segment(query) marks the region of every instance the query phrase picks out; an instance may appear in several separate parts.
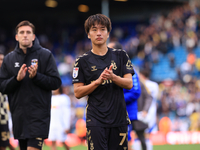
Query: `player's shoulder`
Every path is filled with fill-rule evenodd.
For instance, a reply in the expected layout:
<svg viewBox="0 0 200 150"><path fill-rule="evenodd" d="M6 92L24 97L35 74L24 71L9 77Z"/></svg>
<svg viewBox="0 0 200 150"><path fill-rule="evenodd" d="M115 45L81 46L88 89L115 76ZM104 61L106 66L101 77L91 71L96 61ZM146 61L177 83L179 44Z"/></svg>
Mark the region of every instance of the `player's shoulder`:
<svg viewBox="0 0 200 150"><path fill-rule="evenodd" d="M9 59L13 59L11 58L15 57L16 53L17 55L16 51L13 51L9 52L9 53L5 55L4 60Z"/></svg>
<svg viewBox="0 0 200 150"><path fill-rule="evenodd" d="M112 54L122 57L128 57L129 59L129 57L126 51L122 49L117 49L109 48Z"/></svg>
<svg viewBox="0 0 200 150"><path fill-rule="evenodd" d="M90 56L90 52L91 51L87 52L81 55L76 58L75 62L84 61L82 60L87 60Z"/></svg>
<svg viewBox="0 0 200 150"><path fill-rule="evenodd" d="M51 51L49 49L42 47L39 49L39 53L46 55L50 55L51 53Z"/></svg>
<svg viewBox="0 0 200 150"><path fill-rule="evenodd" d="M108 48L111 52L116 53L120 53L118 54L122 53L125 53L126 55L126 51L122 49L109 48Z"/></svg>

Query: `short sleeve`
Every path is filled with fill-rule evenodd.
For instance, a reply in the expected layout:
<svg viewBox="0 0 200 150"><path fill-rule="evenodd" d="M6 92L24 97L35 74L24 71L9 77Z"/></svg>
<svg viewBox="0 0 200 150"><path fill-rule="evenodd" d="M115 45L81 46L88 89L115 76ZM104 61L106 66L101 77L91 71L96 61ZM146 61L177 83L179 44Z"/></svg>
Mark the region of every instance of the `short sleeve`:
<svg viewBox="0 0 200 150"><path fill-rule="evenodd" d="M76 59L73 69L72 77L72 81L73 85L75 83L81 83L79 82L84 83L85 83L84 74L83 69L81 63L83 60L82 61L81 57L80 57Z"/></svg>
<svg viewBox="0 0 200 150"><path fill-rule="evenodd" d="M127 52L123 50L122 52L123 60L123 75L126 74L131 73L133 76L135 73L133 67L133 65L127 53L125 53Z"/></svg>

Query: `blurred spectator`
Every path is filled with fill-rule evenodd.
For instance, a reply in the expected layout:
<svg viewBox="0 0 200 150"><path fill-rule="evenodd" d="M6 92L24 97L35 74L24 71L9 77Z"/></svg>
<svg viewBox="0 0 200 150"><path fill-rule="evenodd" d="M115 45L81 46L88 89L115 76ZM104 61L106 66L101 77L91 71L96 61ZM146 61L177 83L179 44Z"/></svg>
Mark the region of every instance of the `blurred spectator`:
<svg viewBox="0 0 200 150"><path fill-rule="evenodd" d="M189 52L187 56L187 61L192 67L192 72L194 69L196 60L196 56L193 52Z"/></svg>
<svg viewBox="0 0 200 150"><path fill-rule="evenodd" d="M173 68L175 67L175 58L173 54L168 54L168 56L170 63L170 67Z"/></svg>
<svg viewBox="0 0 200 150"><path fill-rule="evenodd" d="M181 75L184 76L186 74L190 74L192 71L192 67L190 63L186 62L185 62L183 63L182 63L180 67Z"/></svg>
<svg viewBox="0 0 200 150"><path fill-rule="evenodd" d="M58 64L58 70L60 75L63 76L71 76L73 66L74 62L74 57L73 59L72 55L67 55L65 56L64 57L64 61Z"/></svg>
<svg viewBox="0 0 200 150"><path fill-rule="evenodd" d="M61 86L59 89L53 91L53 93L51 101L51 118L49 135L48 139L53 142L52 143L51 150L57 150L57 148L56 144L59 140L60 143L61 141L64 146L66 150L70 150L69 146L65 143L66 138L67 140L67 135L70 131L71 110L71 101L69 97L65 94L63 94L63 90Z"/></svg>
<svg viewBox="0 0 200 150"><path fill-rule="evenodd" d="M149 71L145 69L141 69L140 72L140 76L139 76L141 80L144 84L149 92L149 93L152 97L153 100L152 101L146 117L148 118L147 124L148 122L148 128L145 130L146 134L146 142L147 148L148 150L152 150L153 149L151 139L148 137L150 137L150 133L154 133L158 131L157 116L157 104L158 94L159 90L158 83L155 82L150 80L149 77Z"/></svg>

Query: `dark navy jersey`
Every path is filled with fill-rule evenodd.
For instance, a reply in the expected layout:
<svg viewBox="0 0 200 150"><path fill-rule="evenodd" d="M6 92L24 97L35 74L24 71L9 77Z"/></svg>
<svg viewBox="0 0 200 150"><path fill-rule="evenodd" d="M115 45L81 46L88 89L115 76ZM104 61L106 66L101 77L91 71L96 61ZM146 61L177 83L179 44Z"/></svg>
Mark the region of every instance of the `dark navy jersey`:
<svg viewBox="0 0 200 150"><path fill-rule="evenodd" d="M86 118L87 126L115 127L124 125L128 123L129 119L126 110L126 106L124 98L123 90L124 89L113 83L111 80L105 80L102 84L97 87L92 93L88 95L88 99L86 109ZM134 75L134 70L131 62L127 53L123 50L114 49L108 48L108 52L103 56L96 55L90 51L77 58L74 66L73 73L73 83L83 83L87 85L96 80L97 80L106 67L109 68L112 63L113 67L112 70L115 75L122 77L126 74L130 73Z"/></svg>

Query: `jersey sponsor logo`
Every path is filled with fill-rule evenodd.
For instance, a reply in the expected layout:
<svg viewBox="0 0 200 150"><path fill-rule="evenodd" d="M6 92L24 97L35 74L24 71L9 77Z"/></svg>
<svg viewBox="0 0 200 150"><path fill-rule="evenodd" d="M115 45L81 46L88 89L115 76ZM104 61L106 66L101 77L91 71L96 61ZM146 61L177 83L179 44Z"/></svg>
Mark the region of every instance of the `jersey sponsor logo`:
<svg viewBox="0 0 200 150"><path fill-rule="evenodd" d="M73 78L75 78L79 75L78 74L79 67L74 67L73 72Z"/></svg>
<svg viewBox="0 0 200 150"><path fill-rule="evenodd" d="M103 85L112 83L112 80L104 80L102 84Z"/></svg>
<svg viewBox="0 0 200 150"><path fill-rule="evenodd" d="M111 84L112 82L112 80L104 80L102 84L100 85ZM95 81L91 81L91 83L93 82Z"/></svg>
<svg viewBox="0 0 200 150"><path fill-rule="evenodd" d="M117 66L115 62L114 61L113 59L111 62L111 65L113 65L112 69L115 70L117 69Z"/></svg>
<svg viewBox="0 0 200 150"><path fill-rule="evenodd" d="M90 71L96 71L97 70L96 66L91 66L92 70Z"/></svg>
<svg viewBox="0 0 200 150"><path fill-rule="evenodd" d="M20 67L19 62L15 62L14 68L15 67Z"/></svg>
<svg viewBox="0 0 200 150"><path fill-rule="evenodd" d="M31 65L35 65L38 64L38 59L32 59L31 61Z"/></svg>

